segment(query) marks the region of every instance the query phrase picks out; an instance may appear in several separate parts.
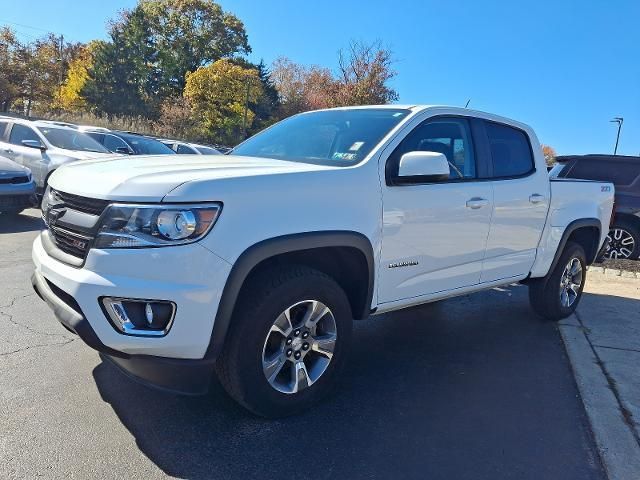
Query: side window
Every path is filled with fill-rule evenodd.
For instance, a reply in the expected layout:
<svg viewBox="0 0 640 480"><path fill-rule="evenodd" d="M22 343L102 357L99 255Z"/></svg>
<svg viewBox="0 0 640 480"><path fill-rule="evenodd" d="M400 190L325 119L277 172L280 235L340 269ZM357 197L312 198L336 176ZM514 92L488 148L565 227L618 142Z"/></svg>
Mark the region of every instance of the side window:
<svg viewBox="0 0 640 480"><path fill-rule="evenodd" d="M528 137L523 131L509 126L487 121L485 121L485 127L488 139L493 166L493 178L513 177L525 175L533 171L535 167L533 156Z"/></svg>
<svg viewBox="0 0 640 480"><path fill-rule="evenodd" d="M104 139L103 144L108 150L112 152L116 152L117 148L125 148L129 149L126 143L121 139L113 135L107 135L104 135Z"/></svg>
<svg viewBox="0 0 640 480"><path fill-rule="evenodd" d="M198 153L186 145L180 144L179 144L177 148L177 153L180 154L196 154Z"/></svg>
<svg viewBox="0 0 640 480"><path fill-rule="evenodd" d="M0 121L0 141L5 141L5 132L8 125L8 122L4 121Z"/></svg>
<svg viewBox="0 0 640 480"><path fill-rule="evenodd" d="M450 165L450 180L468 180L476 178L476 165L469 125L465 119L459 118L449 118L445 117L427 120L410 132L395 150L391 156L389 162L392 166L391 174L396 175L400 158L403 154L413 151L427 151L441 153L445 155Z"/></svg>
<svg viewBox="0 0 640 480"><path fill-rule="evenodd" d="M9 143L16 145L22 145L22 140L34 140L40 142L42 141L35 132L31 128L24 125L18 124L13 124L10 135L9 139Z"/></svg>

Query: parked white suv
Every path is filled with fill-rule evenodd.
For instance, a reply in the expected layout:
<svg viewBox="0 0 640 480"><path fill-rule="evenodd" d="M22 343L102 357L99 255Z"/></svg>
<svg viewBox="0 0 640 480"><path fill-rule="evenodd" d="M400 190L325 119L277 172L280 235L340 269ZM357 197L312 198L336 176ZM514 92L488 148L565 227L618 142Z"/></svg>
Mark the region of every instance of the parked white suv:
<svg viewBox="0 0 640 480"><path fill-rule="evenodd" d="M7 158L30 169L37 187L41 193L44 189L49 175L61 165L73 161L94 158L112 157L115 155L87 135L59 122L35 121L7 118L2 118L0 122L0 157Z"/></svg>
<svg viewBox="0 0 640 480"><path fill-rule="evenodd" d="M214 157L130 157L123 160L78 162L64 166L52 175L42 210L49 227L33 242L34 286L62 324L134 377L160 387L191 393L205 392L214 369L230 395L249 410L264 416L288 415L307 407L327 392L343 364L352 335L352 320L514 282L529 284L532 307L545 318L556 320L571 315L581 298L587 265L593 261L607 236L614 194L611 183L549 180L539 141L529 126L490 114L449 107L383 106L334 109L300 114L275 125L239 145L230 155Z"/></svg>

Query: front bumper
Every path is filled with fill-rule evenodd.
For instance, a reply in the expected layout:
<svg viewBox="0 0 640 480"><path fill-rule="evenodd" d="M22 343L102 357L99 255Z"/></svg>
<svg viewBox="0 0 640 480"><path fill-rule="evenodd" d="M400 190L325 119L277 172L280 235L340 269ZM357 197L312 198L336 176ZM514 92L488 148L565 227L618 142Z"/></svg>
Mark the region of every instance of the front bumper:
<svg viewBox="0 0 640 480"><path fill-rule="evenodd" d="M37 198L35 194L35 185L33 181L29 183L19 184L4 184L0 185L0 211L20 211L26 208L37 206Z"/></svg>
<svg viewBox="0 0 640 480"><path fill-rule="evenodd" d="M208 385L213 360L204 358L210 342L219 300L230 269L229 264L198 244L151 249L91 250L82 269L68 265L48 255L42 244L42 235L46 235L46 230L34 242L32 255L35 269L32 279L33 286L40 297L47 302L62 325L80 336L87 345L105 354L119 366L135 377L166 389L190 393L200 393L203 384ZM173 301L177 306L174 322L166 336L153 338L123 335L112 326L100 306L98 299L105 296Z"/></svg>

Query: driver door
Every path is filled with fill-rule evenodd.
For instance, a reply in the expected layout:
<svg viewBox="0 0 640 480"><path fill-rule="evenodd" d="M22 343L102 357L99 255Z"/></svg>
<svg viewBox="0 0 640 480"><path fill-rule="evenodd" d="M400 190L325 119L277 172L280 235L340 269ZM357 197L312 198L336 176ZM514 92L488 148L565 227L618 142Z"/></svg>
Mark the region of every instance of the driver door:
<svg viewBox="0 0 640 480"><path fill-rule="evenodd" d="M44 144L42 140L34 130L28 126L16 123L14 123L10 130L8 142L13 153L13 158L15 162L27 167L31 170L34 180L39 187L43 187L47 173L49 160L45 151L35 148L27 147L22 144L22 140L32 140Z"/></svg>
<svg viewBox="0 0 640 480"><path fill-rule="evenodd" d="M474 150L470 123L466 118L440 116L423 121L405 137L386 160L386 183L383 187L383 234L378 297L381 303L390 302L442 292L479 283L489 230L493 203L492 183L479 180L479 163ZM421 183L418 178L415 183L399 182L394 184L393 176L397 174L400 156L411 151L430 151L445 154L450 166L449 180L435 183Z"/></svg>

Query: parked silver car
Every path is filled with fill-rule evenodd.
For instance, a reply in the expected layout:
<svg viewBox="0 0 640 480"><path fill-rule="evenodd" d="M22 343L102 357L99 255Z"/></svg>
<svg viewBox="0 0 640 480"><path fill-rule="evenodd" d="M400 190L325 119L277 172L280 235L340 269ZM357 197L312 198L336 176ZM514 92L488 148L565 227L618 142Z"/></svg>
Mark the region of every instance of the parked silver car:
<svg viewBox="0 0 640 480"><path fill-rule="evenodd" d="M107 157L114 157L113 153L84 133L66 126L58 125L53 122L44 122L2 118L0 122L0 157L7 158L30 169L39 192L43 192L50 174L61 165L73 161Z"/></svg>
<svg viewBox="0 0 640 480"><path fill-rule="evenodd" d="M170 148L178 154L212 155L219 155L223 153L214 148L210 146L184 142L178 140L166 139L159 139L163 144Z"/></svg>
<svg viewBox="0 0 640 480"><path fill-rule="evenodd" d="M21 166L10 160L4 158L0 158L0 214L17 214L25 209L36 205L35 192L35 185L31 173L28 168Z"/></svg>

